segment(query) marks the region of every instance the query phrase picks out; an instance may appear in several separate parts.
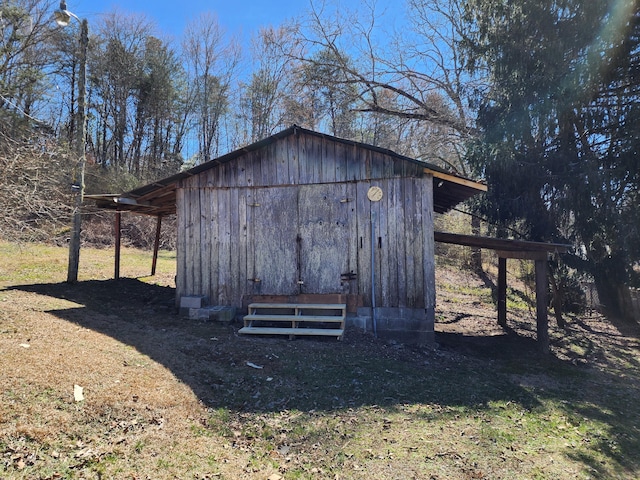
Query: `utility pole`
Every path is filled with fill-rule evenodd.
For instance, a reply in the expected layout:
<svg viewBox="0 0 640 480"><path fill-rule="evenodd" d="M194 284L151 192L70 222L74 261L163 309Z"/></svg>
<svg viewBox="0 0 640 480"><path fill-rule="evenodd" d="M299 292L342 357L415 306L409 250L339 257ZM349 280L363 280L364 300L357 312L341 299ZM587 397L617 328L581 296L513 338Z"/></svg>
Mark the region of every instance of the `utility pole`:
<svg viewBox="0 0 640 480"><path fill-rule="evenodd" d="M77 168L78 176L73 186L75 197L71 237L69 245L69 255L67 279L67 283L77 283L80 252L80 238L82 222L81 211L84 197L85 155L86 125L87 121L86 104L86 72L88 41L88 23L86 19L81 20L74 14L66 9L66 0L61 0L59 10L55 12L55 21L60 26L65 28L73 17L80 22L80 30L78 60L79 65L78 86L78 105L76 115L76 129L74 143L74 153L76 154L78 163Z"/></svg>

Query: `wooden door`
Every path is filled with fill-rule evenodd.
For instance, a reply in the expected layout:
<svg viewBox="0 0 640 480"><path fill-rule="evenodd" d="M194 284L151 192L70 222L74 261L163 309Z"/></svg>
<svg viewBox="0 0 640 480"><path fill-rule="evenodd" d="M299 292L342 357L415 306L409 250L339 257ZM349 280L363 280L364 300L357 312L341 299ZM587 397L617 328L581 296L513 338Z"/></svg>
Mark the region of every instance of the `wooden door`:
<svg viewBox="0 0 640 480"><path fill-rule="evenodd" d="M350 184L301 185L298 201L299 229L298 248L300 279L303 283L301 289L302 293L316 293L321 294L344 293L344 286L341 280L341 275L357 269L350 264L352 251L350 241L353 237L350 233L351 221L356 215L350 210L354 205L354 194L348 195L351 191L355 192L355 187Z"/></svg>
<svg viewBox="0 0 640 480"><path fill-rule="evenodd" d="M298 289L297 254L297 187L272 187L253 191L252 201L247 206L251 218L248 224L248 238L251 238L247 246L250 251L246 253L253 256L253 281L253 293L267 295L291 295L297 293Z"/></svg>

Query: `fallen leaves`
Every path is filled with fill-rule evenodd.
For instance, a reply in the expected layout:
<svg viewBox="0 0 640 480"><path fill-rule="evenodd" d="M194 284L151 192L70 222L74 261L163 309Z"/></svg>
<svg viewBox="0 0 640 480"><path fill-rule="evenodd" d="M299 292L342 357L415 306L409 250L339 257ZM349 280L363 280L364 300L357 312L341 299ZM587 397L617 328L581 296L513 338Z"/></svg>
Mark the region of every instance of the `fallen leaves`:
<svg viewBox="0 0 640 480"><path fill-rule="evenodd" d="M25 469L26 467L34 465L38 458L37 454L31 451L24 445L7 445L4 450L4 469L7 470L10 468L15 469L20 471Z"/></svg>

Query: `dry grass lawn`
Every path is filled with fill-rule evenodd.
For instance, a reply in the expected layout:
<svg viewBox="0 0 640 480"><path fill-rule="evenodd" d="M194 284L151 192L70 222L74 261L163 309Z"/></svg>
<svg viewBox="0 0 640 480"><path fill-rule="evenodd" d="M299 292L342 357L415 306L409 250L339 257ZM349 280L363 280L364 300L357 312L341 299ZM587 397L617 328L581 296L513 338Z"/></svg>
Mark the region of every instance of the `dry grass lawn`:
<svg viewBox="0 0 640 480"><path fill-rule="evenodd" d="M496 328L489 292L479 279L447 268L439 271L438 349L414 348L380 342L365 334L348 330L344 341L238 337L237 327L185 320L174 313L172 281L175 258L163 252L157 278L147 278L151 254L132 250L124 251L122 275L132 277L113 282L111 251L86 249L82 252L79 284L65 285L66 250L49 246L0 243L0 479L535 479L630 479L640 477L639 341L635 329L621 331L595 314L571 319L566 333L552 328L552 355L543 358L536 351L531 307L514 297L510 305L510 335ZM74 397L74 386L82 387L83 399Z"/></svg>

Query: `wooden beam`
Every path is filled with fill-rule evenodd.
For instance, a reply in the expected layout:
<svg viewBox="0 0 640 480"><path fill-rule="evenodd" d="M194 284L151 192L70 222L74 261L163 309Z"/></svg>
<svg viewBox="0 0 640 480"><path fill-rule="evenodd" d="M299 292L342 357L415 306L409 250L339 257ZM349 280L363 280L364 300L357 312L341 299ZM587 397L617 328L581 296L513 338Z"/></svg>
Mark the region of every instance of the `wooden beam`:
<svg viewBox="0 0 640 480"><path fill-rule="evenodd" d="M115 217L115 256L114 277L116 280L120 278L120 265L121 243L121 212L117 211Z"/></svg>
<svg viewBox="0 0 640 480"><path fill-rule="evenodd" d="M537 339L539 347L542 353L549 353L548 311L547 306L547 260L535 260L536 294L536 307L537 329Z"/></svg>
<svg viewBox="0 0 640 480"><path fill-rule="evenodd" d="M505 258L529 260L546 260L548 256L549 252L547 251L511 251L497 250L496 252L499 258Z"/></svg>
<svg viewBox="0 0 640 480"><path fill-rule="evenodd" d="M439 178L439 179L478 190L486 192L488 189L487 185L471 180L442 172L437 171L429 168L425 168L423 172L430 174L435 178Z"/></svg>
<svg viewBox="0 0 640 480"><path fill-rule="evenodd" d="M435 231L434 236L436 242L455 244L465 246L476 247L507 252L551 252L566 253L572 245L563 244L540 242L535 242L511 239L501 239L489 237L457 234L445 232L441 232Z"/></svg>
<svg viewBox="0 0 640 480"><path fill-rule="evenodd" d="M503 327L507 327L507 259L503 257L499 257L498 266L497 294L498 324Z"/></svg>
<svg viewBox="0 0 640 480"><path fill-rule="evenodd" d="M157 219L154 247L152 263L151 276L153 276L156 274L156 270L158 253L160 237L161 232L162 216L158 216Z"/></svg>

